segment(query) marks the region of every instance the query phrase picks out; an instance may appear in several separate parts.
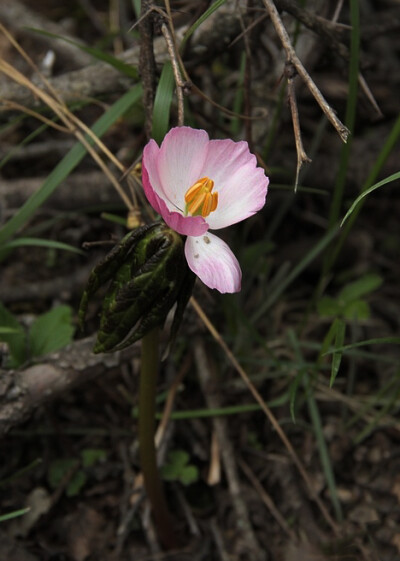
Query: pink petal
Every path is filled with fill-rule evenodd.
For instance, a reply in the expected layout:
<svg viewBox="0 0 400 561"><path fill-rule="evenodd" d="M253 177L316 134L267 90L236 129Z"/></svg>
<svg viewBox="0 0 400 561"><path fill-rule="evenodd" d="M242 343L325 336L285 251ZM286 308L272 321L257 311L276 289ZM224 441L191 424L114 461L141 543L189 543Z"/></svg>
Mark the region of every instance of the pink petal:
<svg viewBox="0 0 400 561"><path fill-rule="evenodd" d="M168 226L175 231L182 235L191 236L200 236L206 233L208 229L208 225L204 218L200 216L193 217L189 216L184 216L178 212L170 212L162 199L159 200L160 206L160 214Z"/></svg>
<svg viewBox="0 0 400 561"><path fill-rule="evenodd" d="M175 127L168 132L161 145L157 160L158 175L161 182L163 191L171 205L176 207L183 212L184 208L184 196L186 192L196 181L202 177L201 172L204 161L207 155L207 148L209 141L208 134L203 130L193 129L189 127ZM173 208L167 203L171 210Z"/></svg>
<svg viewBox="0 0 400 561"><path fill-rule="evenodd" d="M210 288L216 289L222 293L232 293L240 291L241 287L241 279L242 273L238 262L233 253L225 242L216 236L208 232L206 235L195 237L188 237L185 244L185 255L190 269Z"/></svg>
<svg viewBox="0 0 400 561"><path fill-rule="evenodd" d="M160 194L160 186L158 182L158 174L153 165L152 159L148 157L151 152L155 148L150 144L153 143L158 151L158 146L154 141L150 141L144 150L142 164L142 181L145 194L150 204L157 213L161 215L167 225L175 231L182 235L199 236L205 233L208 229L208 225L204 218L200 216L193 217L189 216L184 217L181 213L170 210L162 193ZM150 181L149 170L152 170L152 181ZM158 194L155 187L158 187L159 192Z"/></svg>
<svg viewBox="0 0 400 561"><path fill-rule="evenodd" d="M241 221L253 215L264 206L269 182L262 168L258 167L256 157L250 153L247 142L235 142L227 138L226 140L211 140L208 144L207 154L201 174L210 178L214 181L214 190L219 196L217 209L206 218L211 229L219 229Z"/></svg>
<svg viewBox="0 0 400 561"><path fill-rule="evenodd" d="M161 214L159 199L165 196L162 191L161 183L160 182L156 163L159 150L158 146L154 140L150 140L143 150L142 165L142 181L145 194L150 204L157 213Z"/></svg>

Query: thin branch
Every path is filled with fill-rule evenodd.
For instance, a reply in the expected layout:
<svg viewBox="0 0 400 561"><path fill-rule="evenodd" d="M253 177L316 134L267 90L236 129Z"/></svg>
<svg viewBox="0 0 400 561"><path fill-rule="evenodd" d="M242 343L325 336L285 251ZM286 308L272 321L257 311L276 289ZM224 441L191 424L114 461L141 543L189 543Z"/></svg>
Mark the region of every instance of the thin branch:
<svg viewBox="0 0 400 561"><path fill-rule="evenodd" d="M79 385L104 375L109 371L120 368L121 363L129 361L134 357L139 357L139 343L121 351L107 355L103 354L95 355L91 352L95 341L95 336L74 342L70 345L61 350L42 358L40 364L33 365L24 370L2 370L0 377L0 436L4 436L10 428L26 420L35 409Z"/></svg>
<svg viewBox="0 0 400 561"><path fill-rule="evenodd" d="M305 163L310 163L311 159L307 155L304 149L301 134L300 124L295 89L294 81L296 73L294 67L290 62L285 65L285 75L287 79L289 107L290 106L293 125L295 139L297 158L296 174L294 190L296 193L298 184L300 170Z"/></svg>
<svg viewBox="0 0 400 561"><path fill-rule="evenodd" d="M153 25L152 0L141 0L141 13L147 16L142 18L138 26L140 35L139 71L143 87L143 103L145 114L145 131L147 139L151 138L153 110L153 105L155 93L155 82L156 66L153 45Z"/></svg>
<svg viewBox="0 0 400 561"><path fill-rule="evenodd" d="M0 71L19 84L32 91L35 96L43 101L56 115L66 126L69 132L75 135L102 170L109 179L122 199L125 203L128 209L133 210L133 205L129 198L125 193L117 180L104 162L77 127L78 127L91 137L95 143L99 145L102 150L114 163L118 162L118 167L123 170L124 168L92 131L70 111L55 89L43 75L29 56L21 47L4 27L0 22L0 30L39 76L50 94L33 84L28 78L5 61L0 59Z"/></svg>
<svg viewBox="0 0 400 561"><path fill-rule="evenodd" d="M234 450L228 434L228 429L226 419L216 416L213 420L213 424L221 453L224 469L236 518L237 529L241 535L241 539L246 547L247 552L253 560L261 560L265 559L265 554L260 547L252 526L246 504L243 498ZM212 374L212 366L207 357L210 356L201 338L197 338L194 347L194 351L199 381L209 409L217 409L221 407L219 395L215 387L215 378Z"/></svg>
<svg viewBox="0 0 400 561"><path fill-rule="evenodd" d="M172 35L166 24L163 24L161 28L162 33L165 39L171 63L173 71L175 81L176 85L176 91L178 107L178 126L183 126L184 122L184 97L183 93L186 83L182 79L177 56L177 51L175 47L175 43ZM170 22L170 26L172 26L172 22Z"/></svg>
<svg viewBox="0 0 400 561"><path fill-rule="evenodd" d="M269 495L255 475L248 464L241 459L239 459L239 465L252 484L257 493L279 525L293 543L297 543L298 541L296 534L289 525L279 511L270 495Z"/></svg>
<svg viewBox="0 0 400 561"><path fill-rule="evenodd" d="M271 0L262 0L269 13L271 20L280 39L286 53L287 59L294 67L305 83L311 93L328 119L335 128L343 142L346 142L350 133L346 126L339 120L335 113L311 78L298 57L292 45L288 34L284 26L273 1Z"/></svg>
<svg viewBox="0 0 400 561"><path fill-rule="evenodd" d="M341 536L339 528L316 492L313 484L304 466L284 431L269 407L268 407L246 372L241 366L234 355L220 335L210 320L196 300L192 296L190 303L210 333L217 342L224 352L229 361L237 371L270 422L276 432L283 443L297 468L307 487L310 496L314 499L326 521L337 536Z"/></svg>

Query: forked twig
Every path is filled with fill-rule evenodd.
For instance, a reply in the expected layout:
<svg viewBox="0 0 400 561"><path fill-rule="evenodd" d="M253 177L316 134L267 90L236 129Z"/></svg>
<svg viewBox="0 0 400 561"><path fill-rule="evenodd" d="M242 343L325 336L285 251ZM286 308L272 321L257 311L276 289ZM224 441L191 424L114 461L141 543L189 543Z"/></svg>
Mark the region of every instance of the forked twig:
<svg viewBox="0 0 400 561"><path fill-rule="evenodd" d="M318 88L297 56L289 37L273 1L274 0L262 0L269 13L271 20L285 50L288 63L292 64L305 83L311 93L328 119L335 128L343 142L346 142L350 133L349 129L341 122Z"/></svg>
<svg viewBox="0 0 400 561"><path fill-rule="evenodd" d="M296 193L298 184L299 176L303 164L312 162L311 160L307 155L304 149L301 134L300 124L294 83L296 72L292 64L288 62L285 67L285 74L287 79L288 91L288 97L292 118L293 127L295 139L297 158L296 174L294 190Z"/></svg>

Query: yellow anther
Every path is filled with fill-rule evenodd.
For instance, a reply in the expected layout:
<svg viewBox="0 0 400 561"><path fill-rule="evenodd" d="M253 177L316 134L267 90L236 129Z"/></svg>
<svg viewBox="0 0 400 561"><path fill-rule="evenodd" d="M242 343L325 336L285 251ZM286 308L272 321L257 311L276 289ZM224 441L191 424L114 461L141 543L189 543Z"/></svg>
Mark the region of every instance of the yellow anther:
<svg viewBox="0 0 400 561"><path fill-rule="evenodd" d="M213 193L211 192L214 186L214 181L206 177L200 179L189 188L185 194L186 210L186 214L196 215L200 215L204 217L208 216L213 211L217 208L218 202L218 193Z"/></svg>

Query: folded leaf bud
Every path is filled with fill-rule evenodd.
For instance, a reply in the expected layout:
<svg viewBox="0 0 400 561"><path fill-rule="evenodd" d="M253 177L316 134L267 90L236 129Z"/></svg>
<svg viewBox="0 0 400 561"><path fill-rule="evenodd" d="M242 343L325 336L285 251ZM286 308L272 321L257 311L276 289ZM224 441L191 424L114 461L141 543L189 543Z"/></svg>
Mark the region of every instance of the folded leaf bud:
<svg viewBox="0 0 400 561"><path fill-rule="evenodd" d="M194 285L195 276L188 268L183 249L184 245L182 237L163 223L159 222L140 227L127 234L95 268L91 273L81 301L79 312L79 322L83 325L89 300L98 289L105 284L109 283L103 302L97 341L94 348L94 353L107 352L123 349L141 338L155 327L163 325L170 309L177 304L171 329L171 338L175 336Z"/></svg>

